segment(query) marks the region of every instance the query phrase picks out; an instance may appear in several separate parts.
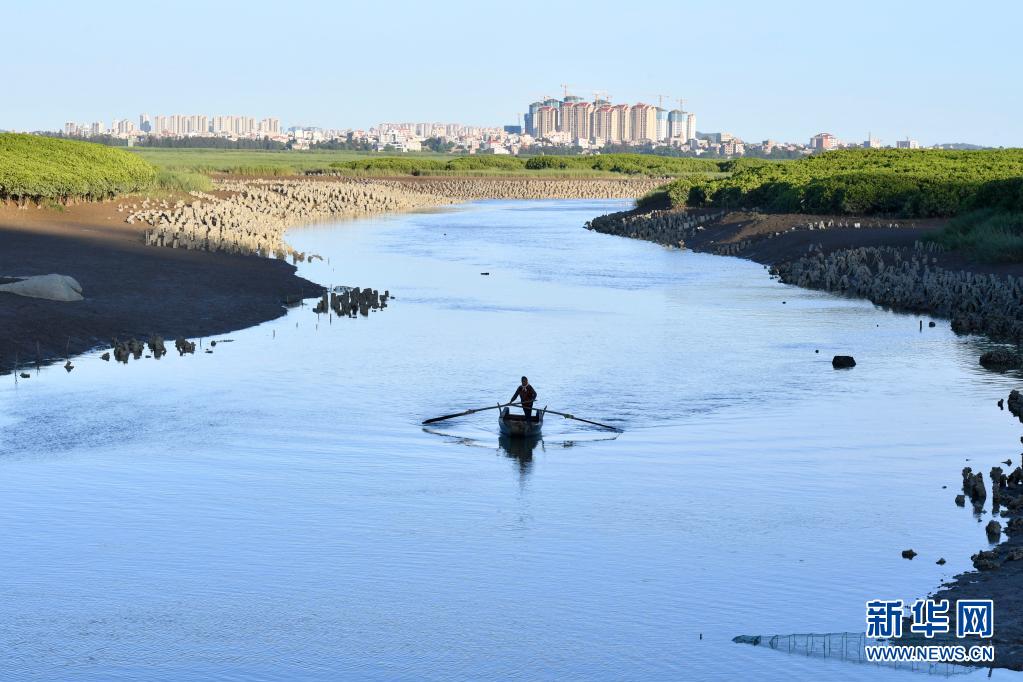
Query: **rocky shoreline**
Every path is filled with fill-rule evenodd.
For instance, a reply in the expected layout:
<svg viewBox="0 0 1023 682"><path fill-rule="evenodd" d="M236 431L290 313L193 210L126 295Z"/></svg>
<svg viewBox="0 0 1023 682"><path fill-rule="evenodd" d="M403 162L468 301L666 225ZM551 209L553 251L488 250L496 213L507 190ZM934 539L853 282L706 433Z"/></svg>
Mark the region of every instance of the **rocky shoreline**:
<svg viewBox="0 0 1023 682"><path fill-rule="evenodd" d="M500 199L635 199L664 184L665 178L634 177L581 179L492 177L407 176L391 178L374 178L363 182L460 201Z"/></svg>
<svg viewBox="0 0 1023 682"><path fill-rule="evenodd" d="M1018 265L996 266L972 263L921 238L939 226L925 221L904 221L839 217L773 216L717 211L633 211L597 217L585 226L601 233L647 240L669 247L747 258L765 264L784 283L865 298L886 308L948 318L955 333L985 335L997 341L1023 342L1023 270ZM959 599L994 599L997 616L992 640L996 653L995 667L1023 670L1023 523L1023 466L1008 473L996 465L989 473L991 494L989 498L983 474L966 467L962 472L962 492L954 501L962 507L968 501L978 514L989 501L993 518L985 528L989 542L998 545L972 555L975 571L962 573L930 597L955 603ZM984 366L999 369L1020 367L1020 354L1004 349L987 353L980 360ZM1013 390L1008 399L999 402L1023 422L1023 394ZM977 644L977 641L936 640L914 641L903 637L903 644ZM912 558L913 550L904 550L903 557Z"/></svg>
<svg viewBox="0 0 1023 682"><path fill-rule="evenodd" d="M647 240L670 247L745 258L771 266L771 272L784 283L861 297L892 310L927 314L949 319L955 332L983 334L996 341L1023 342L1023 268L1016 265L994 266L972 263L923 238L938 225L932 222L813 216L760 216L748 213L717 211L630 211L601 216L586 225L597 232Z"/></svg>
<svg viewBox="0 0 1023 682"><path fill-rule="evenodd" d="M270 257L302 259L285 241L285 233L291 226L328 220L350 218L377 213L413 210L449 204L451 200L424 193L405 191L374 183L334 182L313 182L298 180L271 180L258 179L246 181L219 181L216 185L219 195L197 192L190 193L195 200L189 203L179 201L172 205L165 201L155 205L147 200L130 204L126 220L130 225L139 222L147 226L144 237L146 245Z"/></svg>

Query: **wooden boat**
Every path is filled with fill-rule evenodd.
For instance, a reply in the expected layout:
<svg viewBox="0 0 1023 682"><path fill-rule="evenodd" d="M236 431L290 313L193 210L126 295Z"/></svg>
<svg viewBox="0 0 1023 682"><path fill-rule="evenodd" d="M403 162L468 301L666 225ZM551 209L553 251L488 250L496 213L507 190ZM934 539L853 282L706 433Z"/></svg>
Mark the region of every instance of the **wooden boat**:
<svg viewBox="0 0 1023 682"><path fill-rule="evenodd" d="M524 414L512 414L507 406L499 412L499 426L501 434L510 437L538 437L541 433L546 406L543 410L534 410L528 421Z"/></svg>

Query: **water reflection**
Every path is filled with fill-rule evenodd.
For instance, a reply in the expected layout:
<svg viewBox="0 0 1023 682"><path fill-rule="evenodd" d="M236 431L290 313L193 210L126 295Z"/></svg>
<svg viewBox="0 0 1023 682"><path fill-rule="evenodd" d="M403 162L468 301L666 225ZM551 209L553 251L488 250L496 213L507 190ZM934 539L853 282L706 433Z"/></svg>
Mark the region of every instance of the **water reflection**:
<svg viewBox="0 0 1023 682"><path fill-rule="evenodd" d="M545 452L543 439L539 437L523 437L513 438L502 434L499 438L499 450L507 457L517 460L521 480L525 480L531 471L534 451L538 446Z"/></svg>

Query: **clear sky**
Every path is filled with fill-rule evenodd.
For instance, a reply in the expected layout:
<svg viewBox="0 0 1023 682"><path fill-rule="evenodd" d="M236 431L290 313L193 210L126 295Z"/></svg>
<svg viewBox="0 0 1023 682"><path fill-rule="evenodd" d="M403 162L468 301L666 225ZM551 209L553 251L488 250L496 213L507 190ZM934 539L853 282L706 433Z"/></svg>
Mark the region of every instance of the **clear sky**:
<svg viewBox="0 0 1023 682"><path fill-rule="evenodd" d="M659 94L685 98L702 132L727 131L749 140L806 141L814 132L829 131L844 140L864 140L870 131L887 144L909 135L925 144L956 142L1023 147L1023 56L1019 48L1023 3L1015 0L957 2L908 0L794 1L511 1L257 2L30 2L17 0L4 8L0 44L0 129L59 129L65 122L137 118L139 113L227 113L279 117L285 126L368 127L380 121L440 121L490 125L513 124L529 102L544 95L560 95L562 82L584 97L605 89L615 102L656 102Z"/></svg>

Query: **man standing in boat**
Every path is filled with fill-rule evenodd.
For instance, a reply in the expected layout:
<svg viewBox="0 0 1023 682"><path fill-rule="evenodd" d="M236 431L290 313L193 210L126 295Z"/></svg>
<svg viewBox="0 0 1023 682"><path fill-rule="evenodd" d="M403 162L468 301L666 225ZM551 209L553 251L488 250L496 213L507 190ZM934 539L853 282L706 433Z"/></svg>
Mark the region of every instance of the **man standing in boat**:
<svg viewBox="0 0 1023 682"><path fill-rule="evenodd" d="M510 402L514 403L519 398L522 408L527 420L531 417L532 407L537 395L535 389L530 385L527 377L523 376L521 379L521 384L516 390Z"/></svg>

